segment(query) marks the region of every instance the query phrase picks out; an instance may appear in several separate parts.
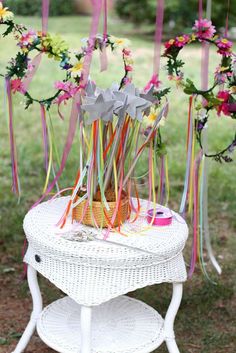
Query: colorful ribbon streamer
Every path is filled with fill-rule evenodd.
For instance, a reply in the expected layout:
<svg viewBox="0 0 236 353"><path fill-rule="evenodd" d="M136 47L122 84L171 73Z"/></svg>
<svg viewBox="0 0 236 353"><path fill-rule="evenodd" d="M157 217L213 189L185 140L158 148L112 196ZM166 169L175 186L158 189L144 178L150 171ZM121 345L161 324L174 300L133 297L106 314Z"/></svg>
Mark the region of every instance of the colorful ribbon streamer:
<svg viewBox="0 0 236 353"><path fill-rule="evenodd" d="M5 79L6 90L8 101L8 111L9 125L10 145L11 160L12 174L12 189L15 194L20 198L20 187L18 171L17 157L14 132L13 114L12 95L11 86L11 82L9 78Z"/></svg>
<svg viewBox="0 0 236 353"><path fill-rule="evenodd" d="M80 113L81 95L82 91L86 85L88 80L93 51L94 50L88 50L85 57L82 74L82 82L78 90L73 99L72 108L70 116L70 120L68 132L66 141L61 161L59 170L58 170L54 179L48 187L44 194L40 198L33 206L34 207L38 205L52 190L56 184L62 173L65 167L66 162L73 142ZM93 8L93 14L90 32L89 40L90 46L94 45L94 39L96 35L98 28L99 21L102 5L102 0L92 0Z"/></svg>
<svg viewBox="0 0 236 353"><path fill-rule="evenodd" d="M40 108L41 115L42 129L43 144L44 150L44 163L46 172L47 174L48 168L48 143L47 130L46 117L44 104L43 106L41 103Z"/></svg>
<svg viewBox="0 0 236 353"><path fill-rule="evenodd" d="M102 49L100 52L101 72L107 70L108 64L107 52L106 48L107 32L108 25L107 24L108 11L107 0L103 0L103 9L104 7L103 16L103 22L104 20L103 27L103 42L104 44Z"/></svg>
<svg viewBox="0 0 236 353"><path fill-rule="evenodd" d="M144 91L148 91L152 86L158 88L160 84L159 77L160 65L161 49L162 33L163 29L164 9L164 0L157 0L156 13L155 38L154 36L155 45L154 49L153 68L153 74L151 78L148 82L144 89Z"/></svg>
<svg viewBox="0 0 236 353"><path fill-rule="evenodd" d="M42 0L42 35L46 35L48 30L48 24L49 10L50 0Z"/></svg>

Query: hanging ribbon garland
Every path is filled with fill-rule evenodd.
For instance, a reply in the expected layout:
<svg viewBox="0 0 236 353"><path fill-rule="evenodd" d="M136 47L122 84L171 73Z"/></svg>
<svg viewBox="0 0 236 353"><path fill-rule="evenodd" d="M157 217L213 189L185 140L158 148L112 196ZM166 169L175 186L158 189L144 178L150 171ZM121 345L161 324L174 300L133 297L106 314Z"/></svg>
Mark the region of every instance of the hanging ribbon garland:
<svg viewBox="0 0 236 353"><path fill-rule="evenodd" d="M212 264L218 273L220 275L222 271L214 255L212 248L210 234L209 229L208 206L208 160L204 158L204 162L202 166L202 172L203 176L201 179L201 184L202 196L199 201L200 213L202 216L200 224L200 232L204 237L206 247L208 256ZM204 42L202 45L202 55L201 76L202 90L207 90L208 88L209 58L209 50L210 46L209 43ZM207 130L205 130L203 134L203 152L208 154L208 141ZM211 18L211 10L212 4L211 0L207 0L207 7L206 16L209 21ZM206 276L207 273L204 260L202 250L200 253L198 252L201 261L203 272ZM201 235L200 242L200 248L203 249L203 244L201 244L203 238ZM207 276L208 280L209 278L208 274Z"/></svg>
<svg viewBox="0 0 236 353"><path fill-rule="evenodd" d="M9 125L10 145L11 160L12 174L12 190L20 199L20 185L18 172L17 155L15 141L14 130L13 113L12 94L10 81L7 77L5 81L6 86L6 90L8 101L8 111Z"/></svg>
<svg viewBox="0 0 236 353"><path fill-rule="evenodd" d="M223 113L234 118L236 117L234 108L235 102L234 93L230 87L234 86L235 76L233 70L234 53L232 51L232 44L226 37L220 37L215 35L216 31L210 20L211 8L211 0L207 1L207 18L203 19L202 0L199 1L199 18L194 25L192 34L184 34L166 42L164 56L168 58L167 67L169 78L176 81L186 94L191 95L189 103L187 143L187 155L184 188L180 208L180 213L185 214L188 203L188 212L192 218L193 222L193 247L190 272L189 273L190 277L193 273L198 258L204 273L208 277L203 256L203 241L205 241L206 248L211 262L220 275L221 270L213 254L210 238L208 216L208 184L207 157L212 157L221 162L229 162L233 159L227 154L231 154L236 146L236 137L228 146L218 153L212 154L208 153L207 132L206 128L210 110L216 110L219 115ZM190 79L186 79L182 70L184 62L178 58L180 52L185 46L198 41L202 44L201 77L201 87L199 90L196 86ZM208 83L209 49L211 43L217 48L217 53L221 55L221 63L217 68L215 73L213 85L208 89ZM196 141L202 150L196 156ZM227 84L227 91L222 91L222 83ZM197 116L193 116L193 110L197 109ZM215 95L214 91L218 86L219 91ZM200 233L198 231L200 221ZM227 97L222 99L226 94L227 92ZM226 18L226 28L228 20ZM200 100L196 101L200 96Z"/></svg>
<svg viewBox="0 0 236 353"><path fill-rule="evenodd" d="M159 79L160 65L161 52L162 36L163 29L164 9L164 0L157 0L156 11L155 34L154 43L153 72L151 79L149 80L144 89L145 92L152 90L157 96L161 97L161 92L169 93L169 89L163 90L159 89L161 83ZM158 145L159 157L159 183L157 191L157 201L162 204L165 203L167 206L169 195L169 185L168 170L166 149L164 144L162 141L160 128L159 127L157 138L155 144ZM150 204L151 192L151 188L155 188L155 183L153 179L153 161L156 160L156 157L152 158L149 153L149 202ZM156 196L153 200L153 202L156 201ZM155 163L155 167L157 168L157 163ZM153 184L150 182L153 181Z"/></svg>

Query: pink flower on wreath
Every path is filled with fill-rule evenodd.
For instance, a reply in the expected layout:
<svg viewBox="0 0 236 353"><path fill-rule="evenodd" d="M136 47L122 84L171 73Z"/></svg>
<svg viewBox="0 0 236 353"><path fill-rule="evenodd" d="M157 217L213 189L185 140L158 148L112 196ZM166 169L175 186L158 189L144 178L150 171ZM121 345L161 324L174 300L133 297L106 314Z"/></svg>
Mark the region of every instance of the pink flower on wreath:
<svg viewBox="0 0 236 353"><path fill-rule="evenodd" d="M124 49L123 50L123 54L126 56L131 56L131 50L126 48Z"/></svg>
<svg viewBox="0 0 236 353"><path fill-rule="evenodd" d="M126 85L132 82L132 79L129 77L125 77L123 81L124 84Z"/></svg>
<svg viewBox="0 0 236 353"><path fill-rule="evenodd" d="M129 72L133 71L133 67L130 65L125 65L125 70Z"/></svg>
<svg viewBox="0 0 236 353"><path fill-rule="evenodd" d="M232 52L232 47L233 43L226 38L223 38L216 40L216 44L218 48L217 54L218 53L224 56L230 56Z"/></svg>
<svg viewBox="0 0 236 353"><path fill-rule="evenodd" d="M190 40L190 39L189 35L185 35L184 33L184 35L176 37L175 40L174 45L177 47L181 48L185 46Z"/></svg>
<svg viewBox="0 0 236 353"><path fill-rule="evenodd" d="M11 89L13 93L19 92L23 94L25 94L25 90L23 85L23 81L22 83L21 79L17 78L18 79L11 80Z"/></svg>
<svg viewBox="0 0 236 353"><path fill-rule="evenodd" d="M32 72L34 68L34 65L33 64L29 62L27 66L27 70L30 72Z"/></svg>
<svg viewBox="0 0 236 353"><path fill-rule="evenodd" d="M217 98L221 100L222 102L217 108L217 113L219 117L221 114L222 113L228 116L230 115L229 108L229 104L230 92L225 90L226 91L219 91L217 95Z"/></svg>
<svg viewBox="0 0 236 353"><path fill-rule="evenodd" d="M213 37L216 31L214 25L212 25L212 21L211 21L207 19L201 19L199 20L195 20L194 26L192 28L195 33L196 36L201 39L209 39Z"/></svg>
<svg viewBox="0 0 236 353"><path fill-rule="evenodd" d="M37 38L37 33L33 30L29 30L28 32L21 34L23 35L19 38L19 42L18 44L22 49L26 48L34 42L38 37Z"/></svg>
<svg viewBox="0 0 236 353"><path fill-rule="evenodd" d="M56 81L54 85L56 89L63 91L65 92L61 94L56 98L55 103L60 105L62 102L74 97L74 96L78 90L78 86L77 86L71 82Z"/></svg>
<svg viewBox="0 0 236 353"><path fill-rule="evenodd" d="M56 89L65 91L66 92L72 95L73 97L74 95L77 91L78 90L78 86L74 84L71 82L56 81L54 86L55 86Z"/></svg>
<svg viewBox="0 0 236 353"><path fill-rule="evenodd" d="M54 101L54 103L60 105L63 101L66 105L66 101L70 99L71 98L73 97L69 94L70 93L65 92L63 93L57 97Z"/></svg>
<svg viewBox="0 0 236 353"><path fill-rule="evenodd" d="M168 49L174 45L175 43L175 39L170 39L170 40L164 43L165 48Z"/></svg>

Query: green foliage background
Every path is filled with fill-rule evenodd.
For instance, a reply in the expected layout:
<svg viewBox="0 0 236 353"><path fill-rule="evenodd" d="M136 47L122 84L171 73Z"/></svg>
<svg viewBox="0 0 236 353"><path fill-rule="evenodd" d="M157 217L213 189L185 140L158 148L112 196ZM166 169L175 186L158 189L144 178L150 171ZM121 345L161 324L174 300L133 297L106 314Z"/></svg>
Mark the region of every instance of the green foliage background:
<svg viewBox="0 0 236 353"><path fill-rule="evenodd" d="M42 0L7 0L3 3L9 7L11 11L18 15L27 16L40 16L41 14L41 6ZM71 15L74 13L74 5L73 7L74 2L71 0L67 1L63 0L50 0L50 16L54 16Z"/></svg>
<svg viewBox="0 0 236 353"><path fill-rule="evenodd" d="M198 14L198 0L167 0L165 3L165 16L164 20L166 25L171 21L175 22L174 31L179 30L183 30L186 28L191 27ZM147 23L155 23L156 9L156 0L118 0L116 3L116 8L117 12L121 18L126 19L136 24ZM223 27L225 24L225 20L228 9L228 1L214 0L212 3L212 22L218 27ZM229 25L231 26L235 26L236 20L236 6L234 6L232 1L230 6Z"/></svg>

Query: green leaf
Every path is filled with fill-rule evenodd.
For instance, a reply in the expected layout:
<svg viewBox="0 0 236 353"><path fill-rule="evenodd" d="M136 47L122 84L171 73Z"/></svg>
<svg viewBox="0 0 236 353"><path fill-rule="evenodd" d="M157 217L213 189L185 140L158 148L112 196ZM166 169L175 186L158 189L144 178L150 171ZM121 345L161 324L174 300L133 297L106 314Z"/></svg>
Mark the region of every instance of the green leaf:
<svg viewBox="0 0 236 353"><path fill-rule="evenodd" d="M15 339L16 337L16 339L21 338L22 334L23 333L17 332L12 332L11 334L10 332L10 337Z"/></svg>
<svg viewBox="0 0 236 353"><path fill-rule="evenodd" d="M14 22L12 21L7 21L5 24L8 26L6 30L2 35L4 37L5 37L11 33L13 31L14 27Z"/></svg>
<svg viewBox="0 0 236 353"><path fill-rule="evenodd" d="M9 342L8 341L6 338L2 337L0 337L0 345L5 345Z"/></svg>

